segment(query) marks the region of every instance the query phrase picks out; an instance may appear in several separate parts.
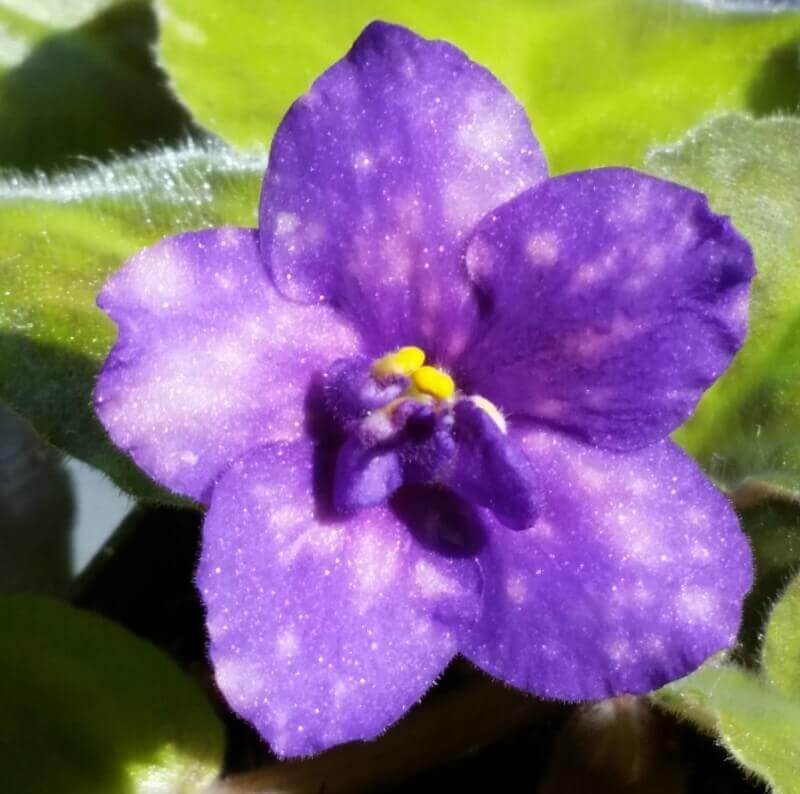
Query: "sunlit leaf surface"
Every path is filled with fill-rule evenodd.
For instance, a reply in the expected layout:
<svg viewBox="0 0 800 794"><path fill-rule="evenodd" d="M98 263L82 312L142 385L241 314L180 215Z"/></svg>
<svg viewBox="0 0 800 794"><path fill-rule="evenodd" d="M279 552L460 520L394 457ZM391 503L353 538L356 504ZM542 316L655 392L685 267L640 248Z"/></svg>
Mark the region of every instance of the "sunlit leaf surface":
<svg viewBox="0 0 800 794"><path fill-rule="evenodd" d="M223 729L199 687L159 650L103 618L45 599L18 597L0 598L0 778L4 791L25 794L49 792L63 794L189 794L200 790L217 776L223 757Z"/></svg>
<svg viewBox="0 0 800 794"><path fill-rule="evenodd" d="M212 0L158 0L162 28L158 51L177 91L200 122L229 141L246 147L265 146L286 110L320 72L344 54L365 24L377 18L408 25L425 36L448 39L497 74L527 107L553 169L558 172L606 164L640 165L648 145L671 141L710 113L744 108L758 115L796 106L800 95L800 17L717 14L676 0L506 0L477 0L466 7L458 0L361 0L345 3L311 0L269 4L254 0L225 4Z"/></svg>
<svg viewBox="0 0 800 794"><path fill-rule="evenodd" d="M800 191L800 120L792 118L752 120L733 114L699 127L672 147L654 151L647 159L648 170L706 192L715 211L729 215L754 248L758 275L753 285L748 339L729 371L704 397L696 414L677 439L710 470L718 480L733 487L750 476L790 490L800 490L800 327Z"/></svg>
<svg viewBox="0 0 800 794"><path fill-rule="evenodd" d="M738 762L770 784L775 794L794 794L800 774L800 576L792 581L774 607L767 625L761 673L747 671L736 665L710 662L695 673L660 690L653 696L660 705L716 737Z"/></svg>
<svg viewBox="0 0 800 794"><path fill-rule="evenodd" d="M773 609L767 624L762 657L762 663L766 677L775 688L786 695L800 701L800 577L796 577L789 585Z"/></svg>
<svg viewBox="0 0 800 794"><path fill-rule="evenodd" d="M109 473L122 488L141 495L154 495L154 488L124 455L111 447L93 414L89 401L94 378L114 339L114 326L95 305L96 294L107 277L138 249L167 235L186 230L225 224L253 225L264 164L261 156L240 156L219 145L202 147L188 145L183 148L115 162L49 180L0 175L0 397L28 419L52 443Z"/></svg>

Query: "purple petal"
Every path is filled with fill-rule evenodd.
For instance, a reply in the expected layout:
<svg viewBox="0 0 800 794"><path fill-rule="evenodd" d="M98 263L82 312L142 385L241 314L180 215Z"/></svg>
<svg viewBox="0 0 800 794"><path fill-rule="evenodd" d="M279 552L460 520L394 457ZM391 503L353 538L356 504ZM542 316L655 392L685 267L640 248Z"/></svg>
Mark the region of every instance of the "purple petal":
<svg viewBox="0 0 800 794"><path fill-rule="evenodd" d="M306 441L262 447L233 465L217 485L205 523L198 584L206 606L211 655L218 684L232 708L255 725L279 756L306 755L349 740L373 738L398 718L421 697L457 650L464 622L476 619L479 606L480 578L474 558L443 554L420 542L415 533L387 508L364 509L345 522L320 515L315 505L314 479L319 467Z"/></svg>
<svg viewBox="0 0 800 794"><path fill-rule="evenodd" d="M513 529L520 530L530 527L536 520L538 508L538 489L530 462L515 440L503 433L492 418L483 410L468 400L462 400L455 407L454 433L457 449L453 471L445 481L455 492L468 501L490 509L503 524Z"/></svg>
<svg viewBox="0 0 800 794"><path fill-rule="evenodd" d="M304 399L310 378L337 358L357 352L359 344L356 333L328 307L301 306L283 299L271 286L258 253L257 233L253 230L229 228L185 234L164 240L136 254L105 286L97 302L119 326L119 337L100 375L95 392L96 411L117 446L127 450L143 470L166 487L197 500L206 501L213 480L223 468L252 447L273 440L298 438L304 431Z"/></svg>
<svg viewBox="0 0 800 794"><path fill-rule="evenodd" d="M451 427L446 414L441 414L430 406L415 404L412 400L395 410L395 417L404 415L404 425L397 448L403 465L404 481L411 484L425 484L440 480L443 474L449 467L456 453L456 446Z"/></svg>
<svg viewBox="0 0 800 794"><path fill-rule="evenodd" d="M564 435L530 430L520 438L536 470L543 496L542 516L531 530L515 534L495 526L479 556L485 580L485 605L479 629L461 650L477 665L511 684L549 698L575 700L649 691L688 673L714 653L735 643L743 598L752 582L751 553L732 508L690 459L668 440L629 454L589 447Z"/></svg>
<svg viewBox="0 0 800 794"><path fill-rule="evenodd" d="M343 513L356 509L383 504L402 485L403 479L402 465L399 454L394 446L369 445L363 443L360 439L351 437L344 442L338 452L336 464L333 498L336 509Z"/></svg>
<svg viewBox="0 0 800 794"><path fill-rule="evenodd" d="M618 449L636 448L661 439L685 420L706 388L723 372L743 341L746 330L748 286L754 272L751 249L726 218L712 214L703 194L626 169L604 169L556 177L489 215L472 240L466 257L469 271L485 294L492 310L486 335L465 356L460 377L506 411L537 418L601 445Z"/></svg>
<svg viewBox="0 0 800 794"><path fill-rule="evenodd" d="M322 376L322 398L328 414L340 428L344 429L363 419L372 411L384 407L403 393L410 382L406 377L397 377L386 383L379 383L371 374L372 361L367 355L336 360Z"/></svg>
<svg viewBox="0 0 800 794"><path fill-rule="evenodd" d="M287 114L275 136L263 190L260 214L262 244L281 292L305 303L329 298L370 335L375 354L403 345L417 344L441 361L450 360L465 347L477 311L460 258L465 236L486 212L546 178L546 165L524 110L494 77L447 42L425 40L401 27L375 22L366 28L346 57L323 74Z"/></svg>

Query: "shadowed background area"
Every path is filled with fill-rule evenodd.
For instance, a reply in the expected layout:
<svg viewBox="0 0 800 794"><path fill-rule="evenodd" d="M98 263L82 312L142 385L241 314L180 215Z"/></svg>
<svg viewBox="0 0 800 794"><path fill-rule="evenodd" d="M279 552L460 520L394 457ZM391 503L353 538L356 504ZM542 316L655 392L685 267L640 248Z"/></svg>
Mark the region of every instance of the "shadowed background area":
<svg viewBox="0 0 800 794"><path fill-rule="evenodd" d="M157 36L157 24L151 3L135 0L112 5L94 18L65 32L45 34L17 64L0 76L0 168L53 171L76 165L77 161L107 157L112 153L125 153L199 134L188 113L169 92L163 72L155 65L152 52ZM0 27L7 15L12 23L23 16L0 3Z"/></svg>

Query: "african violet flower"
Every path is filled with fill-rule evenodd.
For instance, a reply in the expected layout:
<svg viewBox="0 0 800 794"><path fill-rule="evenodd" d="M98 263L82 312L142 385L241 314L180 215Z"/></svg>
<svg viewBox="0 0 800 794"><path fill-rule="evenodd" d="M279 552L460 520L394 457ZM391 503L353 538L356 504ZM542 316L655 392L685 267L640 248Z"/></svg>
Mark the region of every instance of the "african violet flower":
<svg viewBox="0 0 800 794"><path fill-rule="evenodd" d="M728 364L745 335L747 296L754 268L748 243L694 191L627 169L600 169L548 179L544 157L521 107L495 78L448 43L425 40L402 28L375 22L290 110L275 135L261 199L259 230L223 228L178 235L139 252L105 287L98 302L119 325L119 337L96 386L96 409L114 441L160 484L209 506L197 581L207 610L210 652L220 687L233 709L252 722L280 756L314 753L333 744L376 736L418 700L457 652L505 682L545 697L574 700L648 691L687 672L734 641L743 597L751 582L751 556L732 509L692 462L666 438Z"/></svg>

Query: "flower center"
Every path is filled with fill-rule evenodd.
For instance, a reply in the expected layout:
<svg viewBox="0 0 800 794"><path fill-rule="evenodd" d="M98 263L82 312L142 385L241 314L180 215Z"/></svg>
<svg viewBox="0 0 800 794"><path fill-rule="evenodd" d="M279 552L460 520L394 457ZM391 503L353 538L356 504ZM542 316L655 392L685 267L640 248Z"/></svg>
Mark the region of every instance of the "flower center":
<svg viewBox="0 0 800 794"><path fill-rule="evenodd" d="M436 400L445 400L452 397L456 391L453 379L444 371L425 364L426 356L421 348L408 345L373 361L371 368L372 376L379 380L386 381L399 377L405 377L411 380L405 396L416 399L432 398Z"/></svg>
<svg viewBox="0 0 800 794"><path fill-rule="evenodd" d="M479 395L463 396L457 389L454 379L444 370L425 364L426 354L420 347L406 345L373 361L370 368L371 376L382 383L389 383L399 378L409 378L409 384L402 394L386 407L386 411L392 411L406 399L434 405L444 402L449 406L456 400L460 398L469 400L488 415L502 431L506 433L506 422L500 410L489 400Z"/></svg>
<svg viewBox="0 0 800 794"><path fill-rule="evenodd" d="M423 349L407 345L371 361L363 356L337 360L323 376L323 395L330 413L344 435L337 454L333 487L334 506L343 511L383 504L400 488L407 485L430 485L449 489L462 498L492 511L501 522L518 530L530 526L535 517L537 500L534 474L523 451L507 434L506 422L500 410L484 396L462 394L451 375L444 370L427 364Z"/></svg>

